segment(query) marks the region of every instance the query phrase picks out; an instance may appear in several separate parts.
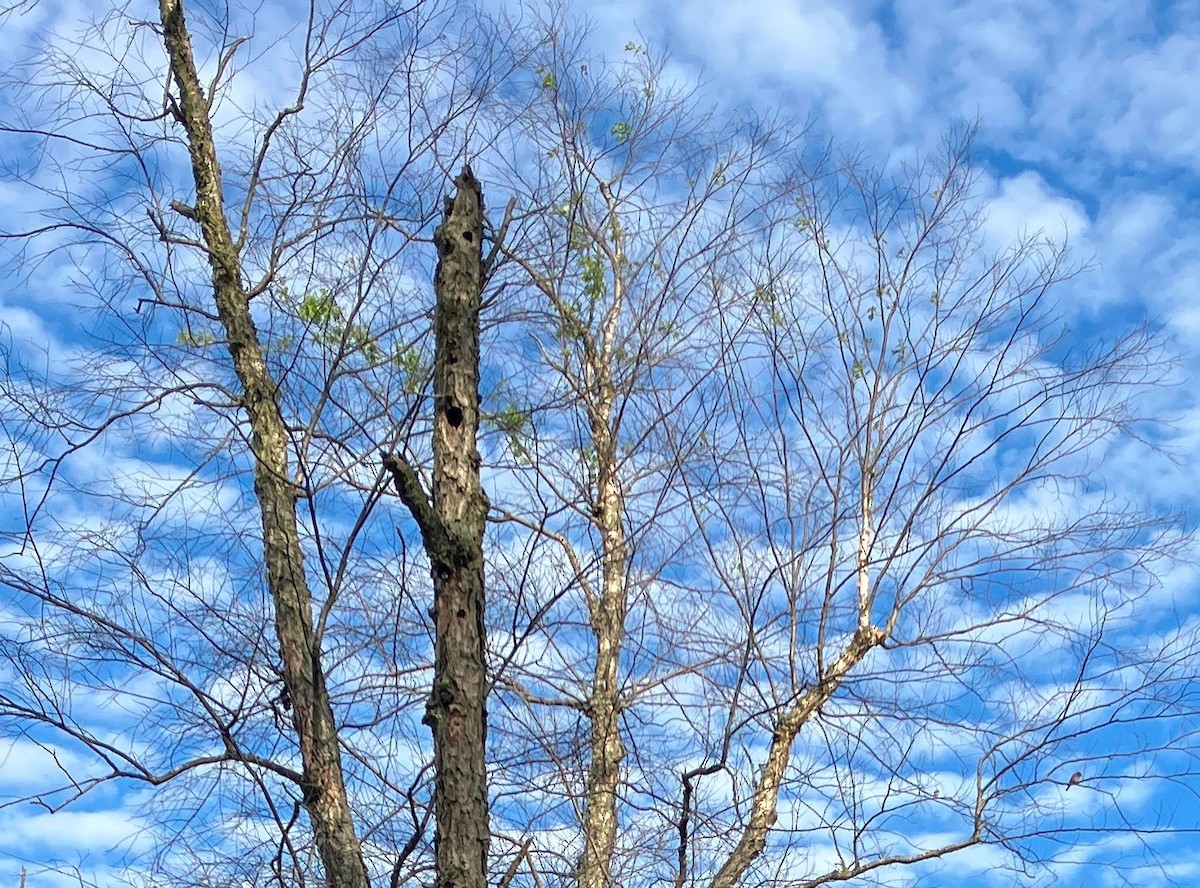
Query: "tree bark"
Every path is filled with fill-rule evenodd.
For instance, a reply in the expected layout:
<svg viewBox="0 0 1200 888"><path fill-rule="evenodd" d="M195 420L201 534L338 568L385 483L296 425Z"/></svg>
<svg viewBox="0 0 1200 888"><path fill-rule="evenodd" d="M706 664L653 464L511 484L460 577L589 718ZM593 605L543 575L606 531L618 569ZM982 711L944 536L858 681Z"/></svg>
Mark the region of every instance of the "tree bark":
<svg viewBox="0 0 1200 888"><path fill-rule="evenodd" d="M607 381L593 419L593 440L600 466L592 521L602 535L602 572L599 599L590 602L590 619L597 646L591 693L587 710L591 723L590 758L583 826L584 846L577 875L578 888L609 888L613 883L611 870L618 834L617 798L625 747L620 731L619 666L625 631L627 558L625 534L622 522L623 503L616 471L617 447L611 427L612 393Z"/></svg>
<svg viewBox="0 0 1200 888"><path fill-rule="evenodd" d="M489 503L480 483L480 458L476 443L479 420L479 318L483 272L483 202L481 185L467 166L456 179L456 196L447 200L443 220L433 236L440 256L435 276L434 463L432 498L427 497L414 467L397 454L383 457L400 495L416 519L431 566L434 587L435 657L433 685L425 717L434 737L436 843L436 888L487 888L487 858L489 835L485 757L487 683L484 626L484 565L482 544Z"/></svg>
<svg viewBox="0 0 1200 888"><path fill-rule="evenodd" d="M194 219L200 227L210 263L215 305L224 330L233 367L243 389L242 402L250 423L254 487L261 510L266 577L273 604L285 688L288 695L302 762L303 798L330 888L368 888L369 881L345 788L338 736L321 662L320 642L314 634L311 596L305 573L289 466L288 441L276 384L268 370L242 279L241 259L225 214L220 169L207 102L198 75L181 0L160 0L161 23L171 73L179 93L174 115L186 134L196 189Z"/></svg>
<svg viewBox="0 0 1200 888"><path fill-rule="evenodd" d="M626 746L621 735L620 662L624 641L627 609L628 546L623 520L624 505L619 476L619 442L620 412L616 409L617 393L614 374L618 324L627 303L623 277L626 264L616 202L608 185L598 184L607 212L605 227L609 242L596 241L610 265L612 292L584 377L590 395L584 399L598 468L591 521L601 536L601 586L598 596L588 600L590 622L597 648L587 712L591 723L590 758L583 822L583 850L577 870L577 888L613 888L612 866L619 833L617 801Z"/></svg>
<svg viewBox="0 0 1200 888"><path fill-rule="evenodd" d="M861 662L871 650L883 642L887 636L884 630L867 625L859 628L816 685L806 690L799 700L776 720L766 759L754 784L749 821L744 826L733 850L710 883L709 888L736 888L752 864L765 850L770 831L777 819L778 799L794 743L801 729L832 697L851 670Z"/></svg>

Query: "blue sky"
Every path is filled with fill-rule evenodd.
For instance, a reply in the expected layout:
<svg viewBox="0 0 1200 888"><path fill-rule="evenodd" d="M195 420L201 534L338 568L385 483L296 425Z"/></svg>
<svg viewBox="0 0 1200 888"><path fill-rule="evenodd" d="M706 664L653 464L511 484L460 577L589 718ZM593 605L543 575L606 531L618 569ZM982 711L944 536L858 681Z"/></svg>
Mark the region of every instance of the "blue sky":
<svg viewBox="0 0 1200 888"><path fill-rule="evenodd" d="M1076 2L806 2L675 0L667 9L652 0L575 5L595 23L589 39L592 52L615 60L631 40L670 54L667 76L681 83L700 82L701 95L730 112L740 106L812 120L815 135L854 148L883 168L935 150L949 130L977 120L978 199L987 207L983 239L997 245L1036 231L1071 243L1074 257L1090 269L1055 290L1055 311L1076 337L1113 335L1144 320L1160 326L1180 364L1168 373L1173 385L1146 396L1146 409L1162 420L1174 461L1150 456L1134 443L1105 452L1104 474L1112 489L1144 498L1161 511L1195 515L1194 464L1200 453L1200 410L1192 391L1200 361L1200 220L1200 3ZM0 809L0 881L14 882L21 865L77 864L88 879L105 885L127 850L142 851L154 841L154 829L143 815L144 790L123 791L114 785L90 796L74 810L53 815L25 807ZM0 292L0 312L19 354L37 357L40 348L79 347L77 317L52 295L76 271L53 253L38 267L37 280ZM1079 869L1068 861L1034 875L1029 883L1159 885L1163 868L1122 872L1123 860L1141 860L1136 837L1067 833L1077 846L1063 858L1108 861L1117 868ZM76 468L79 477L135 479L139 485L178 482L181 467L165 438L159 450L119 443ZM1128 813L1141 820L1184 820L1195 801L1187 785L1145 787L1127 779L1112 794L1104 818ZM87 16L88 4L45 2L8 21L0 38L0 57L8 57ZM10 796L41 782L56 769L48 751L21 737L0 756L0 784ZM1013 885L1011 871L987 875L999 852L981 848L922 872L922 885L949 885L969 876L980 884ZM1166 592L1155 601L1187 622L1200 614L1192 568L1177 566L1163 577ZM1170 861L1166 869L1181 885L1200 881L1200 844L1184 835L1154 847ZM237 490L229 489L217 503L177 502L181 523L219 516L249 521ZM0 175L0 229L15 228L30 195ZM97 726L124 736L138 735L138 721L96 699ZM229 586L230 564L198 558L188 575L210 577L213 589ZM274 87L267 64L242 81L243 96L268 95ZM288 19L287 3L256 6L260 33ZM1079 790L1061 799L1065 818L1079 815L1094 798ZM408 737L382 752L406 761L417 756ZM0 140L0 158L22 164L24 146ZM68 876L46 873L29 888L72 883ZM386 562L390 536L373 539L372 556ZM1086 612L1087 601L1064 601L1063 613ZM158 420L168 429L176 419L168 406ZM0 109L11 109L12 91L0 92ZM1103 750L1077 750L1083 761ZM70 771L70 750L58 753Z"/></svg>
<svg viewBox="0 0 1200 888"><path fill-rule="evenodd" d="M989 174L992 224L999 230L1044 229L1054 235L1066 229L1082 255L1096 256L1102 274L1090 279L1094 309L1134 316L1144 309L1187 337L1193 324L1188 242L1195 236L1188 221L1197 196L1197 135L1191 124L1196 112L1197 8L1191 3L1086 2L757 3L752 6L684 1L666 17L636 3L600 4L592 13L615 38L631 22L652 41L666 41L689 74L701 71L710 92L764 108L780 106L813 115L821 132L850 138L878 158L933 144L955 121L980 120L979 156Z"/></svg>

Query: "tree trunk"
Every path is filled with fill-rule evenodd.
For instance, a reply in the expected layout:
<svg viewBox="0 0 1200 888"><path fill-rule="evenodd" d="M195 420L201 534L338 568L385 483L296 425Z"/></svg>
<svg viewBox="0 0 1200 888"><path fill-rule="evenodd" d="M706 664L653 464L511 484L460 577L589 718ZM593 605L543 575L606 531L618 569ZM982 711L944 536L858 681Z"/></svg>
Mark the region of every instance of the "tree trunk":
<svg viewBox="0 0 1200 888"><path fill-rule="evenodd" d="M627 556L625 534L622 522L623 504L616 472L617 447L611 427L612 393L606 381L600 403L593 417L593 439L600 467L592 521L602 534L602 575L599 599L590 603L590 619L597 646L597 652L587 712L591 722L590 758L583 826L584 846L577 875L578 888L611 888L613 859L618 835L617 799L622 763L626 752L620 730L619 667L625 632Z"/></svg>
<svg viewBox="0 0 1200 888"><path fill-rule="evenodd" d="M219 165L207 103L195 64L181 0L160 0L160 15L171 72L179 93L174 115L186 133L196 188L195 221L199 224L209 258L216 308L224 329L232 364L243 390L242 401L249 419L254 460L254 488L261 510L266 577L273 604L284 681L302 761L303 797L330 888L369 888L369 882L345 787L337 731L321 664L320 642L314 635L311 597L305 574L288 459L289 444L279 402L277 384L268 371L244 287L238 247L234 243L224 209Z"/></svg>
<svg viewBox="0 0 1200 888"><path fill-rule="evenodd" d="M483 270L483 203L481 185L467 166L456 180L457 194L447 201L443 220L434 237L440 258L435 276L434 463L432 502L426 495L414 467L400 456L388 453L383 460L417 522L432 569L436 641L433 685L425 718L435 737L436 888L487 888L487 857L489 834L485 756L487 682L484 637L484 567L482 543L489 502L480 484L480 458L476 443L479 420L479 317Z"/></svg>

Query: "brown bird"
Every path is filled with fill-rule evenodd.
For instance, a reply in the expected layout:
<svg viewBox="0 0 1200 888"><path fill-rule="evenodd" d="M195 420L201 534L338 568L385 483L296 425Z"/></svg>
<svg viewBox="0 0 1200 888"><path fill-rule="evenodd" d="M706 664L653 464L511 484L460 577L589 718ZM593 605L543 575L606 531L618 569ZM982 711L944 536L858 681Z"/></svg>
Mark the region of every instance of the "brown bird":
<svg viewBox="0 0 1200 888"><path fill-rule="evenodd" d="M1079 784L1083 778L1082 772L1076 770L1070 777L1067 784L1066 790L1069 791L1070 787Z"/></svg>

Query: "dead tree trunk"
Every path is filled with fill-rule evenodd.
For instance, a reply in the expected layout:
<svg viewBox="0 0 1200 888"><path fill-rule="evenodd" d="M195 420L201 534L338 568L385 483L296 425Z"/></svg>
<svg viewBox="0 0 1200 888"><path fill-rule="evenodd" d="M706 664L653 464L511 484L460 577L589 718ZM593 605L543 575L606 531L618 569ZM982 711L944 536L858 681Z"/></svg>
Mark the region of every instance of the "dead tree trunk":
<svg viewBox="0 0 1200 888"><path fill-rule="evenodd" d="M435 741L436 888L485 888L489 833L485 757L487 683L484 640L484 568L482 543L489 502L480 484L480 458L476 443L479 420L479 317L483 276L483 203L481 185L467 166L456 179L457 193L446 204L443 220L434 235L439 257L435 278L434 462L432 497L427 496L415 468L400 455L386 454L383 461L420 530L433 575L436 642L433 686L425 717Z"/></svg>

